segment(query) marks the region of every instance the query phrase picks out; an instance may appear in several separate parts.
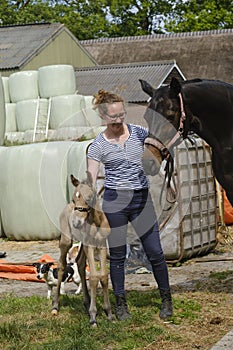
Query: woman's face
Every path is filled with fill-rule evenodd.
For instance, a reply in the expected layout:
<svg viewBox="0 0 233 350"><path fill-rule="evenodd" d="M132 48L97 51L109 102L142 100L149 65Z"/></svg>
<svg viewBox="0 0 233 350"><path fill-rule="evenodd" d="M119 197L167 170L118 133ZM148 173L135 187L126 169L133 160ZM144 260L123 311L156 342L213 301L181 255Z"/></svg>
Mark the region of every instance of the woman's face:
<svg viewBox="0 0 233 350"><path fill-rule="evenodd" d="M102 114L102 119L104 119L109 127L118 129L117 128L121 127L124 121L126 114L126 112L124 108L124 104L121 102L114 102L116 103L107 104L107 111L103 116Z"/></svg>

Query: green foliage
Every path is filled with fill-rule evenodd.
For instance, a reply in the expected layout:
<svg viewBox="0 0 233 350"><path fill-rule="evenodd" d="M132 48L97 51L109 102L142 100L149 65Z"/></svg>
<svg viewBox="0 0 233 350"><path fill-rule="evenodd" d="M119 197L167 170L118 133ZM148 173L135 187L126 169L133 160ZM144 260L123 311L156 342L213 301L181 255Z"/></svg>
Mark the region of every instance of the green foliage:
<svg viewBox="0 0 233 350"><path fill-rule="evenodd" d="M187 32L216 29L229 28L233 28L233 5L232 0L189 0L185 1L181 0L146 0L142 1L134 0L39 0L1 0L0 15L0 22L2 25L35 23L46 22L59 22L64 24L79 40L92 39L103 37L116 37L145 35L157 33L174 32Z"/></svg>
<svg viewBox="0 0 233 350"><path fill-rule="evenodd" d="M185 2L178 0L174 8L172 13L170 13L169 18L165 22L165 27L167 31L172 32L187 32L218 29L229 28L233 28L233 4L232 0L188 0Z"/></svg>
<svg viewBox="0 0 233 350"><path fill-rule="evenodd" d="M119 322L108 322L102 307L103 299L102 295L97 297L98 319L98 327L94 328L90 327L88 317L84 310L82 296L69 295L61 297L61 309L59 315L55 317L51 315L51 302L44 298L35 296L23 298L18 298L11 295L2 296L0 300L0 315L4 315L4 322L0 323L0 340L1 348L5 350L17 350L21 349L30 350L42 350L46 349L57 350L70 350L83 349L94 350L101 349L124 350L144 348L149 344L156 341L157 337L179 343L180 339L169 331L163 323L159 321L158 315L161 304L158 291L141 292L133 291L127 294L129 307L131 312L131 320ZM176 324L182 323L183 319L193 319L198 318L200 311L200 307L198 303L194 301L182 298L182 301L174 300L175 315L172 322ZM113 306L114 303L114 295L110 291L110 299Z"/></svg>

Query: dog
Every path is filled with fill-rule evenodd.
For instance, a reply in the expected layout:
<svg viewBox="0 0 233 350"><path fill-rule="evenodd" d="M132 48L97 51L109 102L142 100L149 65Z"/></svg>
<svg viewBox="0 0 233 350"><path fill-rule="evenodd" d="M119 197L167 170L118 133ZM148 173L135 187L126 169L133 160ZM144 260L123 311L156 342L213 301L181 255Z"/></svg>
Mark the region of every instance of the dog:
<svg viewBox="0 0 233 350"><path fill-rule="evenodd" d="M67 262L68 264L73 263L75 263L80 249L81 243L82 242L78 242L80 243L74 244L72 246L69 250L67 254Z"/></svg>
<svg viewBox="0 0 233 350"><path fill-rule="evenodd" d="M45 279L47 286L48 286L47 299L51 299L52 290L54 286L57 286L58 278L58 269L56 268L52 268L53 262L48 262L50 263L34 263L33 266L35 266L37 270L37 276L38 280ZM80 276L78 270L77 264L75 263L69 263L67 265L63 275L61 286L61 294L66 294L65 291L65 283L69 282L71 279L78 287L75 293L76 294L80 294L82 288Z"/></svg>

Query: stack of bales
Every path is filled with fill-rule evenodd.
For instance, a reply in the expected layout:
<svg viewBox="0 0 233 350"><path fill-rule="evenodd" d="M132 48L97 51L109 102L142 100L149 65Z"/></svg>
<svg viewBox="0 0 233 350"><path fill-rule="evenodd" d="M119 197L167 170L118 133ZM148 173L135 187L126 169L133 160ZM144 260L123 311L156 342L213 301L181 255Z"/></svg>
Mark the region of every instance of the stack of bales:
<svg viewBox="0 0 233 350"><path fill-rule="evenodd" d="M76 88L75 75L73 67L69 65L52 65L39 68L38 71L24 71L11 74L9 78L5 77L3 79L6 113L6 132L5 136L6 144L17 144L30 143L34 141L57 140L65 140L85 136L90 138L95 136L99 131L101 121L97 114L92 108L92 96L84 96L76 93ZM33 137L34 133L35 123L39 126L35 137ZM38 113L38 123L34 122Z"/></svg>
<svg viewBox="0 0 233 350"><path fill-rule="evenodd" d="M1 123L3 134L1 145L3 145L5 132L5 144L16 145L12 147L0 147L0 196L0 236L4 235L13 240L47 240L56 238L60 235L59 226L59 216L70 197L73 188L69 185L70 173L74 174L78 178L83 180L86 176L86 150L92 139L103 128L99 126L101 120L91 105L92 97L79 95L76 92L75 76L73 67L67 65L43 66L37 71L25 71L14 73L8 78L1 79L1 91L0 98L1 108L5 105L4 114L0 112L4 123ZM40 134L35 143L32 142L34 130L36 112L39 112L39 119L45 131L48 122L48 135ZM72 142L72 138L81 138L87 140L82 142Z"/></svg>

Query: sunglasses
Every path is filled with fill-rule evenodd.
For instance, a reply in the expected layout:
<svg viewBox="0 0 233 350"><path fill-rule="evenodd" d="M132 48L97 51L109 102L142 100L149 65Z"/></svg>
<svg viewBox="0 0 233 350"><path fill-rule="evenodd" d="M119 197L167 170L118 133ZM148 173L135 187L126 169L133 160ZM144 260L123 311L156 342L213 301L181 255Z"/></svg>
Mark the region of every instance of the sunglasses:
<svg viewBox="0 0 233 350"><path fill-rule="evenodd" d="M110 118L111 120L115 120L119 118L121 119L125 118L126 114L126 111L122 112L123 113L112 115L108 115L106 112L106 116Z"/></svg>

